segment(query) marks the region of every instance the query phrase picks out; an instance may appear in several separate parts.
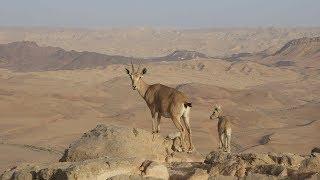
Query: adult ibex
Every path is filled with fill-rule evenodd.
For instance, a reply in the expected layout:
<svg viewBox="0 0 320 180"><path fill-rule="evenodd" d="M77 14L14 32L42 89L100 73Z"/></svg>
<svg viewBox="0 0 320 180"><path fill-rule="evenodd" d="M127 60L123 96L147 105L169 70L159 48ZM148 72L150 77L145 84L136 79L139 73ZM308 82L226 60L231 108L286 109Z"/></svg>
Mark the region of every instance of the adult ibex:
<svg viewBox="0 0 320 180"><path fill-rule="evenodd" d="M171 118L173 122L180 132L180 139L183 151L185 139L184 138L185 130L181 122L181 118L183 119L186 129L188 133L189 141L189 147L188 152L192 152L194 149L191 136L192 136L189 120L190 112L192 105L191 103L187 101L187 97L181 92L175 89L161 84L157 84L149 85L142 80L143 75L147 73L147 68L143 68L141 72L139 72L140 66L138 68L136 72L133 65L131 61L132 71L131 73L126 67L127 74L129 75L132 82L132 86L133 90L137 90L142 97L146 102L151 112L152 120L152 133L159 133L160 127L160 121L162 116L166 118ZM155 119L157 113L157 120Z"/></svg>

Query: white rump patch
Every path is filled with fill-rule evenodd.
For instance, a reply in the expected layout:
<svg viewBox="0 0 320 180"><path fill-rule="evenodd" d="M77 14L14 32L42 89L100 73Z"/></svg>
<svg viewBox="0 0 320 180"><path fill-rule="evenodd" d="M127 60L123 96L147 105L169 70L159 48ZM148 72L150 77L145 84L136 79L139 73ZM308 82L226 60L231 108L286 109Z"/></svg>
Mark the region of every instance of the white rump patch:
<svg viewBox="0 0 320 180"><path fill-rule="evenodd" d="M190 107L188 106L186 107L184 107L183 114L184 115L190 111Z"/></svg>

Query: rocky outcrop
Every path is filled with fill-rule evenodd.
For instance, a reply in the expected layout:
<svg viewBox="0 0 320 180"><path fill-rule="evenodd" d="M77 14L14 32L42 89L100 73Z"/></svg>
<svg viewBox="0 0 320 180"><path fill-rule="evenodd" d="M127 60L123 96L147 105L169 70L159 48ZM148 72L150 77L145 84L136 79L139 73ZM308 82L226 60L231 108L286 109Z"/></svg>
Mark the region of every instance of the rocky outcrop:
<svg viewBox="0 0 320 180"><path fill-rule="evenodd" d="M106 179L114 176L120 174L126 174L139 175L140 173L138 168L144 160L136 158L121 159L117 159L99 158L95 159L77 162L56 163L50 164L27 164L18 166L11 169L7 171L2 174L1 179L5 180L8 179L17 179L15 180L24 179L26 180L31 179L57 179L61 180L86 179Z"/></svg>
<svg viewBox="0 0 320 180"><path fill-rule="evenodd" d="M180 141L179 137L175 136L167 136L165 139L163 136L156 134L152 134L149 132L141 129L122 127L99 125L96 128L84 134L81 138L70 145L68 149L66 149L64 154L60 161L61 162L69 162L80 161L102 157L125 158L140 158L162 162L183 161L203 161L204 157L200 153L196 152L188 154L180 152Z"/></svg>
<svg viewBox="0 0 320 180"><path fill-rule="evenodd" d="M165 161L166 158L171 155L172 151L171 149L172 143L170 139L166 139L159 135L155 134L154 135L147 131L140 129L121 127L98 125L96 128L86 133L78 140L71 144L69 148L65 150L65 154L63 156L60 160L62 162L67 162L80 161L102 157L112 157L125 158L138 157L158 161Z"/></svg>
<svg viewBox="0 0 320 180"><path fill-rule="evenodd" d="M169 175L167 167L163 164L154 161L150 161L148 160L144 162L143 163L139 168L142 173L143 176L146 177L157 177L163 179L168 179L169 177Z"/></svg>
<svg viewBox="0 0 320 180"><path fill-rule="evenodd" d="M286 153L271 153L259 154L251 153L231 154L215 151L208 154L205 159L200 153L196 152L191 153L179 152L179 133L174 133L169 135L165 138L159 135L154 135L147 131L139 129L112 126L98 125L96 128L86 133L78 140L72 143L60 160L61 162L41 164L24 163L5 171L0 178L4 180L53 179L65 180L82 179L138 180L149 179L219 179L223 180L228 179L244 179L248 180L255 179L319 179L320 175L320 163L319 148L314 148L309 156L301 156L296 154Z"/></svg>
<svg viewBox="0 0 320 180"><path fill-rule="evenodd" d="M250 178L253 176L257 176L256 174L264 175L269 176L263 178L268 179L272 176L277 178L287 178L302 179L309 178L315 175L320 172L319 165L320 167L320 158L316 156L310 156L304 157L299 155L288 153L274 154L276 153L260 154L249 153L245 154L228 154L214 151L206 156L205 163L210 164L208 171L209 175L214 177L223 175L224 176L234 176L240 178Z"/></svg>

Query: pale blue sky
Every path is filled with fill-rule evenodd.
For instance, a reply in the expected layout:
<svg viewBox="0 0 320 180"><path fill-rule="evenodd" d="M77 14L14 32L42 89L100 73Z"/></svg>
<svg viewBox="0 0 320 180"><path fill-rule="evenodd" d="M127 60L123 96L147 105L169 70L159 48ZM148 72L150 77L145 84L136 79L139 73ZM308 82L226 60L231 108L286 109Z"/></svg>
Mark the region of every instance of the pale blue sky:
<svg viewBox="0 0 320 180"><path fill-rule="evenodd" d="M156 0L72 0L0 0L0 26L27 26L60 27L117 27L121 26L130 27L132 26L161 27L194 28L207 27L233 27L276 26L320 26L320 0Z"/></svg>

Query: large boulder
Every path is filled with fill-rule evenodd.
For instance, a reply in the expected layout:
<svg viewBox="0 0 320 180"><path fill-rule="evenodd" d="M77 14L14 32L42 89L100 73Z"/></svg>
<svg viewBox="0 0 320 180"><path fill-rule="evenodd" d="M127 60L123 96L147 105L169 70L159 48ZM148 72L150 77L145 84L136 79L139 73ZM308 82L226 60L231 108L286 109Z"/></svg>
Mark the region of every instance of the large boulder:
<svg viewBox="0 0 320 180"><path fill-rule="evenodd" d="M140 171L142 172L143 177L155 177L163 179L169 179L169 173L167 167L166 168L165 164L159 163L154 161L146 160L145 163L144 161L140 167Z"/></svg>
<svg viewBox="0 0 320 180"><path fill-rule="evenodd" d="M141 129L122 127L110 126L102 125L98 125L96 128L84 134L81 138L70 145L68 149L66 149L64 154L60 161L63 162L67 162L80 161L102 157L123 158L127 158L138 157L151 160L160 161L165 161L166 158L171 155L172 151L172 141L161 136Z"/></svg>

